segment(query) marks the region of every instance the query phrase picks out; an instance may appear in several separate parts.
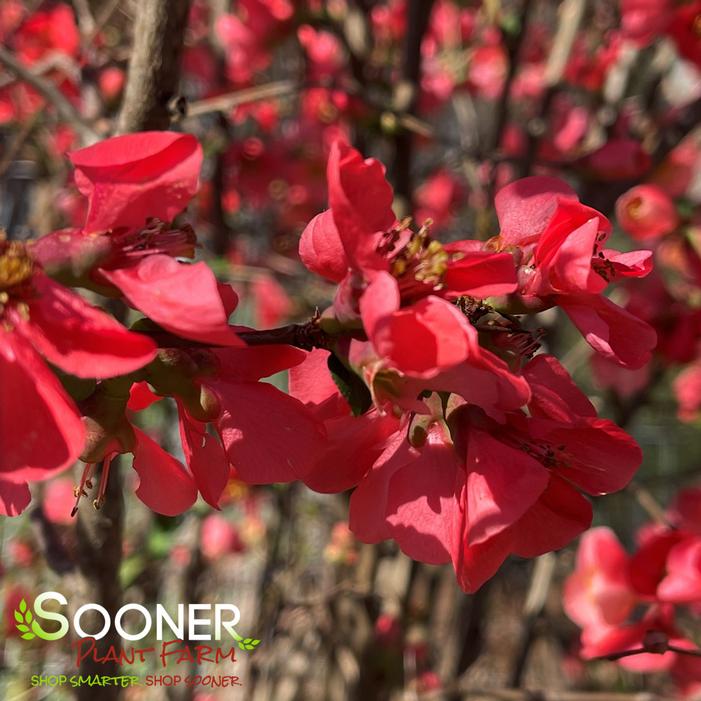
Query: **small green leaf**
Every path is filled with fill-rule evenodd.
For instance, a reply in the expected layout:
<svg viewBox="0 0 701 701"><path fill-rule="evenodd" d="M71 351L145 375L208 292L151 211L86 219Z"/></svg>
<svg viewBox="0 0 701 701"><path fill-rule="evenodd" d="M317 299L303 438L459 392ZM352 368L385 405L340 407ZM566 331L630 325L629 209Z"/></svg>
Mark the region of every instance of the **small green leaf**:
<svg viewBox="0 0 701 701"><path fill-rule="evenodd" d="M29 631L29 627L26 625L21 623L17 623L16 628L21 632L27 632Z"/></svg>
<svg viewBox="0 0 701 701"><path fill-rule="evenodd" d="M22 598L19 604L19 611L23 613L27 610L27 604L24 598Z"/></svg>
<svg viewBox="0 0 701 701"><path fill-rule="evenodd" d="M14 613L15 620L19 623L21 623L25 620L24 619L22 615L19 611L15 610Z"/></svg>
<svg viewBox="0 0 701 701"><path fill-rule="evenodd" d="M359 416L365 413L370 407L372 403L372 398L367 387L361 378L345 366L333 353L328 360L328 367L334 381L339 391L347 401L351 409L354 416Z"/></svg>
<svg viewBox="0 0 701 701"><path fill-rule="evenodd" d="M244 644L248 644L251 643L251 638L248 637L243 640Z"/></svg>
<svg viewBox="0 0 701 701"><path fill-rule="evenodd" d="M30 632L29 632L22 634L21 638L27 640L31 640L35 638L35 634Z"/></svg>
<svg viewBox="0 0 701 701"><path fill-rule="evenodd" d="M33 615L30 609L26 613L25 618L25 622L29 624L31 624L31 623L33 619Z"/></svg>
<svg viewBox="0 0 701 701"><path fill-rule="evenodd" d="M259 639L253 639L252 642L253 645L256 646L260 644L261 640Z"/></svg>

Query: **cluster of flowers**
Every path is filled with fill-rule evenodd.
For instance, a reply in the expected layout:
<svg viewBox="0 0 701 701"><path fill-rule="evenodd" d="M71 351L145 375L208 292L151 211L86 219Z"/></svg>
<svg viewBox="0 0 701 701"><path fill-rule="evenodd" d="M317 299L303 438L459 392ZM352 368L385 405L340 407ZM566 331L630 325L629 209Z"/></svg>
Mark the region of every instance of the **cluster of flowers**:
<svg viewBox="0 0 701 701"><path fill-rule="evenodd" d="M684 696L697 695L701 689L701 661L697 647L684 631L684 614L697 615L701 601L701 489L691 488L681 491L675 504L666 517L667 524L649 523L638 532L636 553L628 555L612 531L606 527L597 527L584 534L579 545L575 570L565 584L564 604L567 615L581 627L581 656L586 659L601 658L616 659L623 668L638 672L668 671L678 690Z"/></svg>
<svg viewBox="0 0 701 701"><path fill-rule="evenodd" d="M667 368L682 368L673 385L679 408L679 419L686 421L696 420L701 406L701 310L698 305L701 286L701 216L693 195L694 179L701 157L697 138L693 137L682 142L670 155L666 163L645 182L631 188L618 198L616 205L616 218L622 230L634 240L653 249L656 269L641 283L626 286L627 300L624 307L631 313L646 320L657 332L659 341L651 361L636 370L625 369L615 366L600 356L592 356L592 369L599 385L612 390L622 399L632 401L635 396L647 391Z"/></svg>
<svg viewBox="0 0 701 701"><path fill-rule="evenodd" d="M463 240L444 245L431 238L427 224L417 230L392 214L393 193L379 161L364 158L342 140L332 144L327 171L329 208L311 220L300 240L300 258L309 269L337 285L333 305L306 325L262 332L228 324L238 296L203 263L180 260L195 255L195 231L175 219L197 191L202 152L192 135L158 132L116 137L71 154L77 186L89 204L83 227L54 232L28 244L4 241L0 245L0 376L9 396L23 398L0 412L0 493L5 514L18 514L31 500L27 483L52 476L81 458L87 465L76 495L87 495L96 463L103 464L95 504L100 506L114 455L130 453L139 479L137 496L157 513L178 514L190 507L199 494L215 508L231 476L253 485L300 480L321 493L352 489L350 527L366 543L392 537L409 556L429 563L452 562L461 585L471 592L489 578L510 553L528 557L561 547L591 524L591 507L586 497L624 488L641 462L641 451L630 436L597 413L553 355L537 354L540 335L519 316L559 306L597 353L627 368L647 363L657 338L654 329L602 295L612 279L644 277L650 270L650 251L623 253L605 247L612 227L603 215L581 203L566 183L546 176L516 181L496 194L500 233L488 241ZM185 466L137 427L136 414L164 396L176 400ZM67 287L82 287L118 299L143 315L129 330ZM289 395L260 379L290 369ZM60 370L58 379L43 360Z"/></svg>
<svg viewBox="0 0 701 701"><path fill-rule="evenodd" d="M374 4L364 24L366 49L359 56L343 32L352 23L352 4L342 0L328 3L281 0L240 0L230 12L216 13L206 0L193 1L183 56L183 93L193 102L264 84L273 75L279 46L295 47L304 75L295 68L287 77L299 83L298 109L291 106L287 97L254 100L231 108L224 116L244 137L231 145L206 124L199 127L212 138L207 146L219 151L222 184L203 186L199 204L205 214L220 207L228 218L240 218L246 227L249 217L264 209L276 222L275 247L293 256L293 233L324 205L323 162L331 140L361 129L374 138L393 134L399 126L391 111L408 21L407 0ZM643 49L664 38L689 76L690 86L698 86L700 1L622 0L617 14L608 3L597 3L590 22L578 32L561 75L569 87L547 98L554 17L545 12L530 18L510 83L510 51L519 21L507 6L495 15L486 4L436 0L421 47L422 74L418 100L419 113L445 118L456 96L463 94L487 106L499 100L506 85L522 119L507 121L497 148L504 157L497 167L498 182L505 183L515 175L510 159L523 159L532 149L527 123L538 115L544 98L549 102L549 127L539 139L533 158L567 168L580 177L614 181L644 177L653 165L633 108L620 104L614 121L604 133L597 113L580 97L583 90L591 95L591 105L600 104L609 75L628 60L630 49ZM118 102L125 82L119 48L120 30L84 32L67 3L42 3L33 12L18 0L7 0L0 9L0 39L24 65L54 84L77 108L98 116L109 116ZM484 207L481 187L471 188L442 161L424 172L415 198L420 218L431 217L438 226L454 226L460 204ZM39 117L53 110L33 87L4 71L0 76L0 125ZM41 145L54 156L61 156L77 140L72 126L48 122ZM66 194L59 203L67 219L81 218L80 200ZM476 152L478 182L485 186L492 178L493 163ZM683 105L675 102L666 106L663 120L672 123ZM698 98L698 87L684 91L688 101ZM82 89L85 77L90 76L91 90ZM419 145L428 152L430 138Z"/></svg>

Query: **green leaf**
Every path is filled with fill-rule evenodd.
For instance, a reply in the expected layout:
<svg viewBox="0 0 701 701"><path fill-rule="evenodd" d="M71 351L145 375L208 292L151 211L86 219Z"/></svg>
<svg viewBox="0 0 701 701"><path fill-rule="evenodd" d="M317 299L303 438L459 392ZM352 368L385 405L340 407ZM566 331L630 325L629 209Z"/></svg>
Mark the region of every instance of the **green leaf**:
<svg viewBox="0 0 701 701"><path fill-rule="evenodd" d="M21 623L25 620L24 619L22 615L19 611L15 610L14 613L15 620L19 623Z"/></svg>
<svg viewBox="0 0 701 701"><path fill-rule="evenodd" d="M253 645L256 646L260 644L261 640L259 639L253 639L252 642Z"/></svg>
<svg viewBox="0 0 701 701"><path fill-rule="evenodd" d="M19 604L19 611L23 613L27 610L27 604L24 598L22 598Z"/></svg>
<svg viewBox="0 0 701 701"><path fill-rule="evenodd" d="M251 641L252 639L247 637L247 638L244 639L244 644L248 644L252 642Z"/></svg>
<svg viewBox="0 0 701 701"><path fill-rule="evenodd" d="M35 638L35 634L30 632L29 632L22 634L21 638L27 640L31 640Z"/></svg>
<svg viewBox="0 0 701 701"><path fill-rule="evenodd" d="M16 625L17 629L21 632L28 632L30 628L26 625L22 623L17 623Z"/></svg>
<svg viewBox="0 0 701 701"><path fill-rule="evenodd" d="M354 416L359 416L365 413L370 407L372 403L372 399L369 390L361 378L345 366L333 353L328 360L328 367L334 381L339 391L348 403Z"/></svg>

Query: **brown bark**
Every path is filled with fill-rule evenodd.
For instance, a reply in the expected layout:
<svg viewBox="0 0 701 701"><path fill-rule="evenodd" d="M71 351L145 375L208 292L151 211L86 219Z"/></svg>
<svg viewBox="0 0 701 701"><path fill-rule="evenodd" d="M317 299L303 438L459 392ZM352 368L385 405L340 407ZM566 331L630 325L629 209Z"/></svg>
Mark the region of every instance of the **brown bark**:
<svg viewBox="0 0 701 701"><path fill-rule="evenodd" d="M177 94L180 75L180 61L190 4L190 0L142 0L137 5L137 12L133 48L124 100L118 123L118 133L148 130L166 129L170 125L171 115L169 104Z"/></svg>

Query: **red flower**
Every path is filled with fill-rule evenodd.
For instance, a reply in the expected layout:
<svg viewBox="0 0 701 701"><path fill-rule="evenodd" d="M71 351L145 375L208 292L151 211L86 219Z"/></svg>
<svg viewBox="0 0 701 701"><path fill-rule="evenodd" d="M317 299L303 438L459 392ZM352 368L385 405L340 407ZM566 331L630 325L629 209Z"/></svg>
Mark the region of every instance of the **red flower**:
<svg viewBox="0 0 701 701"><path fill-rule="evenodd" d="M455 366L467 358L470 344L465 331L465 317L450 301L466 294L480 298L512 292L517 285L511 255L482 250L480 242L464 241L445 246L431 239L425 229L415 233L397 223L391 208L393 194L381 164L373 159L363 160L360 154L343 142L336 141L332 146L327 169L330 209L316 217L305 230L300 241L300 256L309 269L340 284L334 302L333 311L340 324L352 324L360 320L378 355L387 359L400 371L418 377L428 377Z"/></svg>
<svg viewBox="0 0 701 701"><path fill-rule="evenodd" d="M602 248L611 231L610 224L601 214L579 202L573 192L563 183L554 183L552 178L534 177L513 183L500 191L495 201L502 230L496 241L498 246L514 249L520 261L518 294L529 308L542 309L556 304L565 311L593 348L602 355L626 367L639 368L647 362L656 343L656 333L649 325L613 303L601 294L611 280L621 277L643 277L651 271L651 251L623 253Z"/></svg>
<svg viewBox="0 0 701 701"><path fill-rule="evenodd" d="M567 614L571 619L583 628L596 625L618 625L626 620L637 600L627 576L628 556L612 531L608 527L593 528L582 536L577 553L576 568L572 575L566 581L564 593L564 607Z"/></svg>
<svg viewBox="0 0 701 701"><path fill-rule="evenodd" d="M675 544L670 550L666 560L666 574L657 587L657 596L662 601L680 604L701 602L701 538L692 537Z"/></svg>
<svg viewBox="0 0 701 701"><path fill-rule="evenodd" d="M678 52L685 58L697 66L701 66L701 43L700 39L701 13L701 0L694 0L690 3L682 4L677 8L669 30L669 34L676 44Z"/></svg>
<svg viewBox="0 0 701 701"><path fill-rule="evenodd" d="M51 7L34 12L24 21L13 37L12 44L20 60L28 64L33 64L50 54L57 53L69 56L78 56L80 44L80 37L73 11L68 4L58 3Z"/></svg>
<svg viewBox="0 0 701 701"><path fill-rule="evenodd" d="M223 300L214 274L204 263L186 264L177 262L173 256L193 257L196 239L191 227L174 228L160 219L170 221L183 209L197 190L202 151L196 139L190 135L167 132L144 132L110 139L72 154L76 183L89 202L87 219L82 230L59 231L44 237L34 244L35 255L56 274L74 275L81 284L93 285L103 292L119 290L129 303L165 329L179 336L210 345L243 345L228 324L228 318L236 303L234 291L227 291L228 300Z"/></svg>
<svg viewBox="0 0 701 701"><path fill-rule="evenodd" d="M0 464L1 479L20 485L31 480L44 479L67 467L75 461L83 448L84 432L77 409L56 378L41 360L39 354L65 372L84 378L104 378L129 373L145 365L155 357L155 345L144 336L129 332L105 313L89 305L79 296L49 279L34 262L23 244L0 241L0 379L8 397L14 397L12 405L4 402L0 417L0 438L3 448ZM27 491L7 489L4 510L17 511L22 503L26 504Z"/></svg>
<svg viewBox="0 0 701 701"><path fill-rule="evenodd" d="M128 407L137 412L162 396L173 395L177 402L182 446L188 470L204 500L217 509L230 476L252 484L265 484L303 479L313 467L322 450L325 433L321 424L301 402L260 379L301 363L305 357L305 352L287 346L258 346L238 348L213 349L172 358L172 371L180 365L186 368L185 384L176 381L174 386L183 392L166 388L161 395L155 395L145 383L134 385ZM215 428L217 435L213 435L206 430L209 423ZM159 377L149 378L157 388ZM270 430L271 423L278 428L274 431Z"/></svg>
<svg viewBox="0 0 701 701"><path fill-rule="evenodd" d="M663 34L672 18L673 9L670 0L621 0L622 29L624 36L632 40L641 47L651 43L654 39Z"/></svg>
<svg viewBox="0 0 701 701"><path fill-rule="evenodd" d="M290 370L289 390L291 395L304 403L318 421L322 422L327 436L323 451L318 455L311 468L304 477L304 483L316 491L327 493L340 492L355 486L370 468L382 451L387 440L399 428L399 421L391 414L382 415L375 408L358 417L351 416L351 409L336 387L328 368L329 351L317 349L307 355L305 361Z"/></svg>
<svg viewBox="0 0 701 701"><path fill-rule="evenodd" d="M261 379L296 365L304 360L305 352L287 346L259 346L253 347L220 349L212 350L219 363L217 374L202 378L202 383L218 400L222 412L214 422L229 461L239 479L250 484L266 484L303 479L312 468L323 447L325 436L323 428L308 409L299 401ZM278 428L274 431L269 430L271 425Z"/></svg>
<svg viewBox="0 0 701 701"><path fill-rule="evenodd" d="M655 185L644 185L634 186L618 199L616 205L616 213L619 223L625 232L637 240L654 239L668 234L674 231L680 222L673 200L662 189Z"/></svg>
<svg viewBox="0 0 701 701"><path fill-rule="evenodd" d="M446 424L438 413L428 420L425 443L412 445L400 430L351 497L350 527L362 541L373 542L392 536L408 556L431 563L452 561L462 588L472 592L493 574L509 553L531 557L562 547L591 523L591 507L573 486L595 495L616 491L626 485L641 461L641 452L633 440L611 422L597 418L593 408L552 356L537 356L523 371L531 387L530 418L521 412L507 412L499 423L476 407L464 404L449 414Z"/></svg>

